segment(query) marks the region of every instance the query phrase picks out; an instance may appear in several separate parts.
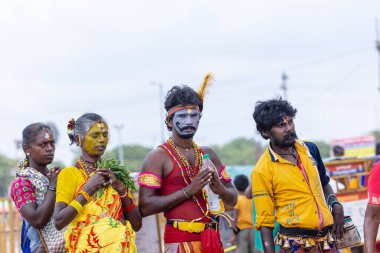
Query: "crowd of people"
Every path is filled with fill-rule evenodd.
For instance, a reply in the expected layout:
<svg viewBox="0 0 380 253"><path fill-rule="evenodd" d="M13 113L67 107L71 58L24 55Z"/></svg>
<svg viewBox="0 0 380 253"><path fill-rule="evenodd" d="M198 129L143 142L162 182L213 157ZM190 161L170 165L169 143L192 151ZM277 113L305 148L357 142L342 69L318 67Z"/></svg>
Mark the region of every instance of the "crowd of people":
<svg viewBox="0 0 380 253"><path fill-rule="evenodd" d="M139 190L138 206L134 202L130 189L108 168L97 166L107 148L109 132L108 124L104 118L94 113L85 113L76 120L71 120L68 125L69 141L80 149L80 157L71 167L47 169L54 159L55 137L50 127L42 123L29 124L22 132L22 141L25 158L20 164L9 193L23 220L21 247L24 252L137 252L135 243L136 233L142 226L142 217L163 212L166 222L164 236L164 253L219 253L224 252L218 228L218 222L221 217L230 218L223 210L212 212L203 189L207 186L218 196L225 206L236 207L238 229L231 218L229 222L236 233L237 252L254 252L254 241L262 240L262 252L275 252L277 247L280 252L337 252L337 245L342 240L344 232L344 210L334 193L317 147L314 143L300 141L296 134L294 120L297 110L288 102L280 98L257 102L253 115L257 130L269 144L254 168L250 181L244 176L235 177L234 183L217 154L209 147L197 145L193 138L201 121L205 92L211 76L207 76L198 92L187 86L175 86L168 92L164 106L167 112L165 123L171 134L170 138L146 155L138 178ZM370 201L366 220L368 252L374 252L372 243L375 239L380 215L379 187L370 188ZM209 155L215 167L203 167L204 154ZM259 238L255 238L254 227L261 232ZM276 223L279 228L278 232L274 230Z"/></svg>

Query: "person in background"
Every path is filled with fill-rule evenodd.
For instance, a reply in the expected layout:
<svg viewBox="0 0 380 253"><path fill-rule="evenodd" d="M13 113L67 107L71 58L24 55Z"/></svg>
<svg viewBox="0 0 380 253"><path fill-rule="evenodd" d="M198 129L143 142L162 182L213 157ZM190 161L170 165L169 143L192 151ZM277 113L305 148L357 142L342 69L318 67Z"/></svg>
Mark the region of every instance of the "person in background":
<svg viewBox="0 0 380 253"><path fill-rule="evenodd" d="M234 180L233 183L239 194L238 198L237 203L234 208L235 212L234 217L237 217L237 225L241 231L236 235L232 235L235 237L237 246L236 253L255 253L254 248L255 238L254 234L255 232L252 223L252 216L253 212L252 207L252 199L247 198L244 193L246 189L250 186L248 177L244 175L237 175Z"/></svg>
<svg viewBox="0 0 380 253"><path fill-rule="evenodd" d="M333 145L333 153L334 157L340 157L344 156L344 149L343 147L339 145L335 145L334 147Z"/></svg>
<svg viewBox="0 0 380 253"><path fill-rule="evenodd" d="M22 238L21 247L24 252L66 252L64 246L63 234L59 231L55 229L52 217L56 196L56 188L57 178L61 168L54 168L50 170L46 167L53 162L55 151L55 142L53 133L49 126L42 123L34 123L27 126L22 133L22 140L23 150L26 156L24 160L20 162L19 169L16 173L16 177L13 181L11 185L10 195L17 209L23 218Z"/></svg>

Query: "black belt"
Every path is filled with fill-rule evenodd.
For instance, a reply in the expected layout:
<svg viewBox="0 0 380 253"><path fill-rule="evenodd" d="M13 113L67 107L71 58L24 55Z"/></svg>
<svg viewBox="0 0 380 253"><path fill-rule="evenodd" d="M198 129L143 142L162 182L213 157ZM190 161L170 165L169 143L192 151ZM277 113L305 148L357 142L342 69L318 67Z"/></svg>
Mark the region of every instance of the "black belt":
<svg viewBox="0 0 380 253"><path fill-rule="evenodd" d="M290 236L303 237L307 236L314 237L322 237L327 235L330 231L331 230L331 226L329 226L325 227L320 230L315 229L297 228L287 228L280 225L279 233L286 236Z"/></svg>

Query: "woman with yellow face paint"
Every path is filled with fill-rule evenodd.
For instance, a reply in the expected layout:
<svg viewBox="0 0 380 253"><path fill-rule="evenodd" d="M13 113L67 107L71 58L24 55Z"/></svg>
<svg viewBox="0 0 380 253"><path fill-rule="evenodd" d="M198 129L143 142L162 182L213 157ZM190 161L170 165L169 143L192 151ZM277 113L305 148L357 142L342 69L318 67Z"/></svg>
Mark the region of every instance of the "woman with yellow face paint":
<svg viewBox="0 0 380 253"><path fill-rule="evenodd" d="M135 232L141 228L142 220L140 212L134 205L131 194L121 181L117 179L112 171L108 169L97 168L96 164L104 153L108 142L108 126L102 117L93 113L88 113L81 116L77 121L71 120L68 125L68 134L72 143L76 143L81 149L81 156L74 166L63 169L58 177L56 203L54 212L55 224L56 228L60 230L68 226L65 232L66 246L68 252L123 252L127 253L136 252L135 242Z"/></svg>

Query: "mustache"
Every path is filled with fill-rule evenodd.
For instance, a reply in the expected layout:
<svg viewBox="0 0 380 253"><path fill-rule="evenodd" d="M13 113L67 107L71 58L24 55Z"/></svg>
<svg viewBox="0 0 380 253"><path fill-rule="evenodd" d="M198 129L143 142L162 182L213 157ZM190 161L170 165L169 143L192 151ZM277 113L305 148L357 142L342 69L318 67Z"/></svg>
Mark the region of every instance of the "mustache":
<svg viewBox="0 0 380 253"><path fill-rule="evenodd" d="M179 123L176 124L176 125L180 131L182 131L186 129L190 129L195 131L197 129L195 127L191 126L186 126L182 128L181 128Z"/></svg>

